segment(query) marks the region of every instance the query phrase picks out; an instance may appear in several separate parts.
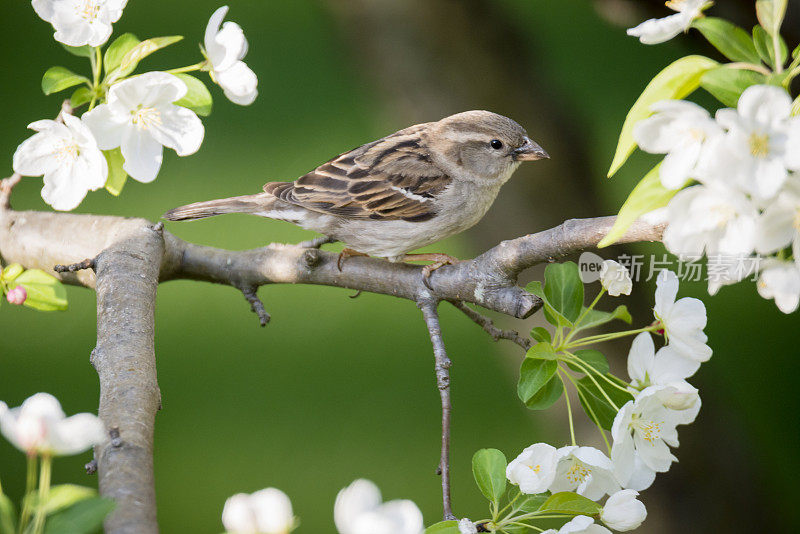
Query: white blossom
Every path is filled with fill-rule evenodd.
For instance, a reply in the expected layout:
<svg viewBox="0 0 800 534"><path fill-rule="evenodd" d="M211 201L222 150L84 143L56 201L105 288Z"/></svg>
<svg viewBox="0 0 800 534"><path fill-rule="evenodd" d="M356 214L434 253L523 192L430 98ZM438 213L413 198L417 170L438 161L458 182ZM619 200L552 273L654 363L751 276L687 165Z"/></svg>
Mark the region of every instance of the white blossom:
<svg viewBox="0 0 800 534"><path fill-rule="evenodd" d="M654 104L650 109L656 113L651 117L638 122L634 127L633 136L640 148L646 152L666 155L659 169L659 177L663 186L669 189L680 189L691 178L695 177L695 170L707 140L723 135L722 129L711 117L708 111L696 104L681 100L666 100Z"/></svg>
<svg viewBox="0 0 800 534"><path fill-rule="evenodd" d="M705 251L708 255L717 254L742 257L751 254L755 247L756 222L758 215L758 209L744 193L734 188L715 184L709 185L702 184L689 187L677 193L669 203L667 209L668 226L665 230L663 240L666 248L674 254L700 257Z"/></svg>
<svg viewBox="0 0 800 534"><path fill-rule="evenodd" d="M220 85L223 89L225 96L233 102L240 105L250 105L255 99L258 93L257 88L257 75L242 61L248 50L248 44L240 25L229 21L221 24L228 10L228 6L222 6L213 13L207 25L204 38L205 50L211 66L210 74L214 82Z"/></svg>
<svg viewBox="0 0 800 534"><path fill-rule="evenodd" d="M133 178L144 183L154 181L161 166L164 146L174 149L179 156L191 155L198 150L204 137L204 127L195 113L186 108L172 104L186 95L187 87L177 76L163 72L149 72L112 85L108 93L107 102L86 113L83 118L94 134L101 149L105 150L120 147L124 160L123 169Z"/></svg>
<svg viewBox="0 0 800 534"><path fill-rule="evenodd" d="M670 446L677 447L679 443L676 426L687 422L685 414L665 407L657 386L652 386L644 390L633 400L621 407L612 425L613 444L611 457L617 478L623 488L643 490L651 485L657 472L666 472L673 461L677 460L670 450Z"/></svg>
<svg viewBox="0 0 800 534"><path fill-rule="evenodd" d="M380 492L376 485L370 481L364 479L360 479L355 481L349 486L341 490L337 496L334 509L334 521L339 534L421 534L424 529L422 514L416 504L409 500L394 500L383 503Z"/></svg>
<svg viewBox="0 0 800 534"><path fill-rule="evenodd" d="M557 450L549 444L543 443L537 443L526 448L513 460L508 465L506 471L507 478L511 483L519 486L521 493L526 494L537 494L546 491L551 485L555 479L558 460Z"/></svg>
<svg viewBox="0 0 800 534"><path fill-rule="evenodd" d="M613 472L613 465L610 459L600 451L592 447L565 446L557 450L558 463L556 469L555 479L548 489L554 493L565 491L573 491L590 499L597 500L606 494L611 494L619 490L620 486Z"/></svg>
<svg viewBox="0 0 800 534"><path fill-rule="evenodd" d="M770 254L781 250L789 246L796 250L800 251L800 176L792 175L782 191L778 194L776 198L767 205L757 221L755 239L757 252L761 254ZM795 259L800 260L796 253Z"/></svg>
<svg viewBox="0 0 800 534"><path fill-rule="evenodd" d="M240 493L232 496L226 500L222 515L222 521L227 533L244 534L287 534L292 531L296 522L289 497L281 491L275 488L266 488L250 494Z"/></svg>
<svg viewBox="0 0 800 534"><path fill-rule="evenodd" d="M557 531L554 529L548 529L541 534L612 534L609 530L603 526L595 523L591 517L581 515L575 517L570 521L564 525Z"/></svg>
<svg viewBox="0 0 800 534"><path fill-rule="evenodd" d="M605 260L602 265L600 275L601 284L608 292L609 296L618 296L621 294L630 295L632 288L632 281L628 270L617 262L613 260Z"/></svg>
<svg viewBox="0 0 800 534"><path fill-rule="evenodd" d="M57 210L68 211L77 207L89 191L97 190L105 185L108 175L107 162L89 128L78 118L68 114L61 114L64 123L52 120L40 120L31 124L27 127L38 132L18 146L13 158L13 170L23 176L43 176L44 185L41 194L45 202Z"/></svg>
<svg viewBox="0 0 800 534"><path fill-rule="evenodd" d="M706 362L712 356L712 349L706 344L707 338L703 331L707 322L705 305L699 299L685 297L676 301L679 284L678 279L674 272L667 270L662 270L657 279L656 285L654 313L656 318L662 325L670 347L676 351L680 356L699 362Z"/></svg>
<svg viewBox="0 0 800 534"><path fill-rule="evenodd" d="M627 361L627 368L632 387L636 390L641 390L652 385L664 385L682 381L695 373L700 365L699 361L684 357L670 345L665 346L656 351L651 335L647 331L637 335L632 342Z"/></svg>
<svg viewBox="0 0 800 534"><path fill-rule="evenodd" d="M765 85L756 85L746 89L739 99L737 109L720 109L716 115L716 121L728 131L720 145L722 151L716 159L721 180L733 181L759 199L771 199L778 193L789 175L788 170L800 170L800 117L790 117L792 100L786 91L778 87Z"/></svg>
<svg viewBox="0 0 800 534"><path fill-rule="evenodd" d="M70 46L77 47L87 45L94 47L100 46L106 42L112 33L112 24L120 18L128 0L32 0L32 5L36 13L45 21L51 23L55 31L54 38L58 41Z"/></svg>
<svg viewBox="0 0 800 534"><path fill-rule="evenodd" d="M757 283L758 292L764 299L774 299L779 310L787 314L797 310L800 299L800 268L797 263L777 260L773 260L766 263Z"/></svg>
<svg viewBox="0 0 800 534"><path fill-rule="evenodd" d="M702 12L711 3L706 0L672 0L665 3L669 8L678 12L663 18L650 19L633 28L627 30L628 35L638 37L643 44L658 44L671 39L689 28L694 19L698 18Z"/></svg>
<svg viewBox="0 0 800 534"><path fill-rule="evenodd" d="M66 417L57 399L48 393L38 393L25 400L20 407L8 409L6 403L0 403L0 431L15 447L29 455L37 454L55 456L61 456L77 454L103 442L105 438L105 427L97 416L89 413L82 413Z"/></svg>
<svg viewBox="0 0 800 534"><path fill-rule="evenodd" d="M604 506L600 514L600 518L606 525L615 530L620 531L629 531L634 530L642 524L647 515L646 507L637 499L638 491L627 489L620 491L609 497Z"/></svg>
<svg viewBox="0 0 800 534"><path fill-rule="evenodd" d="M476 534L478 533L476 525L468 518L462 518L458 524L459 534Z"/></svg>

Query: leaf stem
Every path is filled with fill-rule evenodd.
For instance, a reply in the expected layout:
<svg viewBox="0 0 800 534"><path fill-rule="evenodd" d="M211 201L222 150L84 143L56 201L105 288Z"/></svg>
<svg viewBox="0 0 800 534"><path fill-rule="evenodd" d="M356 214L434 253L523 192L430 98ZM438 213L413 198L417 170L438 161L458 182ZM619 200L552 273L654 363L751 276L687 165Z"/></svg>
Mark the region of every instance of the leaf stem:
<svg viewBox="0 0 800 534"><path fill-rule="evenodd" d="M603 342L619 338L637 334L644 332L651 332L657 330L657 326L652 325L638 329L606 334L601 334L577 339L574 343L569 344L566 348L573 348L585 346L590 344Z"/></svg>
<svg viewBox="0 0 800 534"><path fill-rule="evenodd" d="M564 379L562 375L563 371L560 367L557 370L560 379L565 387L564 397L565 399L568 412L569 429L570 431L571 443L574 447L576 445L576 441L574 429L573 416L570 399L569 398L569 393L566 389L566 384Z"/></svg>
<svg viewBox="0 0 800 534"><path fill-rule="evenodd" d="M757 72L765 75L769 75L770 71L766 68L760 65L750 63L742 62L734 62L728 64L726 67L741 70L748 70Z"/></svg>
<svg viewBox="0 0 800 534"><path fill-rule="evenodd" d="M589 417L598 429L607 447L610 457L612 448L605 434L604 430L600 425L599 420L590 405L588 401L578 386L575 380L570 374L565 375L568 377L575 387L579 397L583 402L583 406L589 413Z"/></svg>
<svg viewBox="0 0 800 534"><path fill-rule="evenodd" d="M22 534L30 516L30 496L33 492L36 486L37 478L37 463L38 457L34 454L27 454L27 465L26 488L22 501L22 509L20 515L20 519L18 527L18 532Z"/></svg>
<svg viewBox="0 0 800 534"><path fill-rule="evenodd" d="M42 456L39 485L39 496L38 503L34 520L34 534L42 534L44 531L46 503L49 495L51 477L52 457L46 454Z"/></svg>
<svg viewBox="0 0 800 534"><path fill-rule="evenodd" d="M607 376L599 372L598 370L582 361L573 354L568 352L564 353L570 357L570 363L581 369L587 375L593 372L599 377L604 379L609 385L626 393L630 393L627 388L615 383ZM618 378L613 375L610 375L618 379Z"/></svg>
<svg viewBox="0 0 800 534"><path fill-rule="evenodd" d="M184 73L189 72L201 70L208 66L209 62L205 59L204 61L191 65L183 67L167 70L165 72L172 74Z"/></svg>

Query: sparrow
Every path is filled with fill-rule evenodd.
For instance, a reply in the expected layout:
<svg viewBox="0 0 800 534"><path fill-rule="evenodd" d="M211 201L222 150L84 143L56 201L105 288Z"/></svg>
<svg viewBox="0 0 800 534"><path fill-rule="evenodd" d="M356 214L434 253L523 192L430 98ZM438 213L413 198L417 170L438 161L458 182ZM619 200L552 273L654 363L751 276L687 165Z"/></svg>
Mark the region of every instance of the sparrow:
<svg viewBox="0 0 800 534"><path fill-rule="evenodd" d="M512 119L488 111L474 110L451 115L438 121L414 125L339 155L292 182L268 182L260 193L195 203L170 210L162 216L170 221L193 220L228 213L247 213L278 220L286 221L344 243L346 247L339 258L339 270L345 257L359 255L385 258L392 262L421 260L435 262L425 266L423 273L425 284L435 269L458 260L445 254L408 254L413 250L426 246L472 227L483 217L493 203L500 189L523 161L534 161L549 157L542 147L530 139L525 129Z"/></svg>

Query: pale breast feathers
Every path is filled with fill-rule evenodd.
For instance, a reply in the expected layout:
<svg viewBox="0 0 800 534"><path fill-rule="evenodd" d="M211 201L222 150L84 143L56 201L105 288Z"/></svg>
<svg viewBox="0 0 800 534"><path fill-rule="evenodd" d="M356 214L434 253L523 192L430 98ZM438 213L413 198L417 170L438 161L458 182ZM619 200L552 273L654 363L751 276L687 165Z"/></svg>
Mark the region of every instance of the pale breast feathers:
<svg viewBox="0 0 800 534"><path fill-rule="evenodd" d="M444 190L452 179L432 163L419 133L429 125L424 124L409 128L342 154L293 182L273 182L265 185L264 190L283 201L315 211L355 219L426 221L436 216L435 203L431 201L436 194Z"/></svg>

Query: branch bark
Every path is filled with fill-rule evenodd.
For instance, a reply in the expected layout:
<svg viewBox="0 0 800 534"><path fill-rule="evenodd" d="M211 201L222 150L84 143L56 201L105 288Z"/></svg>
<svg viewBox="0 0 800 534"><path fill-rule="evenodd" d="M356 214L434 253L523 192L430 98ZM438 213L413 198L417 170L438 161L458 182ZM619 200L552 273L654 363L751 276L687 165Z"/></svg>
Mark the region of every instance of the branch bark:
<svg viewBox="0 0 800 534"><path fill-rule="evenodd" d="M160 391L157 384L154 345L154 311L161 261L164 250L162 233L150 225L135 221L128 225L128 232L97 256L95 261L97 302L97 345L90 358L100 378L100 398L99 415L110 432L110 439L96 448L100 493L117 501L116 509L105 522L106 531L123 534L149 534L158 532L153 464L153 440L155 416L161 405Z"/></svg>
<svg viewBox="0 0 800 534"><path fill-rule="evenodd" d="M351 257L340 271L337 265L338 255L317 248L328 240L321 238L298 245L273 244L264 248L236 252L188 243L141 219L38 212L17 212L8 208L8 189L0 192L0 260L50 272L66 283L97 289L98 305L98 344L91 357L101 382L100 416L115 435L96 450L101 493L115 499L119 505L105 526L108 533L157 532L152 453L154 417L160 405L153 344L155 295L158 283L178 279L193 279L229 285L242 291L264 325L269 317L255 292L261 285L282 283L326 285L389 295L411 300L421 307L434 349L438 385L442 402L442 446L440 459L445 517L452 517L449 495L449 432L450 412L448 359L443 345L436 307L442 300L450 301L493 336L509 339L524 347L526 340L495 328L489 320L463 303L470 303L518 318L528 317L543 305L540 300L517 285L517 277L523 269L595 246L613 226L615 217L569 220L555 228L503 242L474 259L442 267L430 277L431 290L423 282L421 266L389 262L376 258ZM663 229L638 220L621 239L621 243L660 240ZM52 269L57 264L95 266L91 269Z"/></svg>

